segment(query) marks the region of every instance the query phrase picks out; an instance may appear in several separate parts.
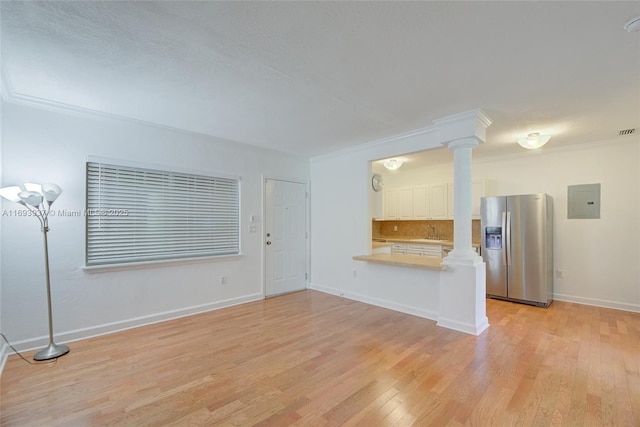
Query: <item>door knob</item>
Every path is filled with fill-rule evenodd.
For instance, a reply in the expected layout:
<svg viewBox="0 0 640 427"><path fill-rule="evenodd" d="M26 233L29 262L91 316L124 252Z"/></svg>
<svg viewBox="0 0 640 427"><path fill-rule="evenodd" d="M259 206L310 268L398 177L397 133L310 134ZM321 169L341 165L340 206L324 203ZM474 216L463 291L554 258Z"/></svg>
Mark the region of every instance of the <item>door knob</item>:
<svg viewBox="0 0 640 427"><path fill-rule="evenodd" d="M266 243L267 245L271 245L272 242L271 241L267 241Z"/></svg>

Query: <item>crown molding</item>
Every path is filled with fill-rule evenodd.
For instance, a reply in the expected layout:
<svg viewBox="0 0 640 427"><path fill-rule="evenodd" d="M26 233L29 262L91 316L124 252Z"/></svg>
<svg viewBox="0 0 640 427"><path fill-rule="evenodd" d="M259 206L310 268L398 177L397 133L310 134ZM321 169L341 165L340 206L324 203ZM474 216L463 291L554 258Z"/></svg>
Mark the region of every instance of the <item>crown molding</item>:
<svg viewBox="0 0 640 427"><path fill-rule="evenodd" d="M357 145L329 153L312 157L311 162L320 161L347 154L379 148L392 143L396 144L420 137L425 137L425 140L430 139L436 143L421 148L424 150L434 148L439 148L454 140L472 137L480 142L484 142L486 129L492 122L491 120L482 109L475 109L438 119L433 120L432 124L426 127L419 128Z"/></svg>
<svg viewBox="0 0 640 427"><path fill-rule="evenodd" d="M15 91L8 72L4 66L0 65L0 94L3 100L8 103L32 107L56 112L60 112L87 118L95 118L113 120L140 125L149 126L161 129L198 136L212 137L227 141L226 139L212 135L186 129L174 127L154 122L106 112L70 104L63 103L40 97L25 94Z"/></svg>
<svg viewBox="0 0 640 427"><path fill-rule="evenodd" d="M490 155L479 157L473 157L473 164L482 164L530 158L548 155L553 155L561 153L582 151L602 147L626 143L635 143L640 144L640 136L635 135L633 136L626 136L588 142L565 145L557 147L550 147L543 149L523 151L515 153L506 154Z"/></svg>
<svg viewBox="0 0 640 427"><path fill-rule="evenodd" d="M459 140L472 138L476 139L479 143L484 143L486 139L486 130L493 122L483 110L478 108L442 118L434 120L434 125L439 129L440 137L442 145L447 145L454 141Z"/></svg>
<svg viewBox="0 0 640 427"><path fill-rule="evenodd" d="M113 120L148 126L187 134L211 137L214 136L203 133L170 126L150 121L143 120L121 115L59 102L44 98L24 94L13 91L9 91L6 96L6 101L9 103L43 109L56 112L60 112L83 117Z"/></svg>
<svg viewBox="0 0 640 427"><path fill-rule="evenodd" d="M2 99L7 103L35 108L84 118L113 121L121 122L170 131L186 135L209 138L213 138L222 143L229 143L263 151L276 153L294 158L304 159L308 159L308 156L302 156L295 153L287 152L240 141L232 140L214 135L182 128L175 127L154 122L106 112L59 102L44 98L19 93L15 91L7 74L2 68L1 73L1 82L0 86Z"/></svg>

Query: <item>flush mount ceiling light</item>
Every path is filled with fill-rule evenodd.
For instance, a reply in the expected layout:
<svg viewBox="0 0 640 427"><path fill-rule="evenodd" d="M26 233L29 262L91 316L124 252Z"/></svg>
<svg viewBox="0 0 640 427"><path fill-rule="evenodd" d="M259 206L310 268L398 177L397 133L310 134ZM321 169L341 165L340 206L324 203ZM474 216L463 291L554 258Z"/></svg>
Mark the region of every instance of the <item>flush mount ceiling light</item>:
<svg viewBox="0 0 640 427"><path fill-rule="evenodd" d="M623 27L626 31L631 32L640 32L640 16L639 16L632 19L626 23Z"/></svg>
<svg viewBox="0 0 640 427"><path fill-rule="evenodd" d="M400 168L403 164L403 161L402 161L398 159L391 159L384 161L383 165L389 170L396 170Z"/></svg>
<svg viewBox="0 0 640 427"><path fill-rule="evenodd" d="M537 133L530 133L527 137L519 138L517 141L520 146L527 149L536 149L541 147L549 141L551 137L550 135L541 135Z"/></svg>

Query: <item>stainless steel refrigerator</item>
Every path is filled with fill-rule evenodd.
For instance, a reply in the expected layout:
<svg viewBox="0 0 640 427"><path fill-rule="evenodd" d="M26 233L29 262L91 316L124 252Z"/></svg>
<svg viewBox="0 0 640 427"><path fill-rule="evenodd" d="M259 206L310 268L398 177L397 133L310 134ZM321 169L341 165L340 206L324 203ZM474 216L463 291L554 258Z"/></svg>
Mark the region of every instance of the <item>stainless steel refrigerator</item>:
<svg viewBox="0 0 640 427"><path fill-rule="evenodd" d="M486 267L486 294L491 297L547 307L552 302L553 286L553 241L552 198L543 192L539 194L490 197L481 198L481 251Z"/></svg>

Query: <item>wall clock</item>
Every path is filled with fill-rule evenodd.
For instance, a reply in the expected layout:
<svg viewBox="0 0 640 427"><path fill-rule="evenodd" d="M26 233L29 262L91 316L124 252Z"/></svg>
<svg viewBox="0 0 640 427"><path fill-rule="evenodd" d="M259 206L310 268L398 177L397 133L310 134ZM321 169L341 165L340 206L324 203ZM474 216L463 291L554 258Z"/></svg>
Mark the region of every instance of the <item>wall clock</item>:
<svg viewBox="0 0 640 427"><path fill-rule="evenodd" d="M381 175L377 174L373 174L371 183L372 185L373 190L377 192L381 191L383 187L383 180Z"/></svg>

